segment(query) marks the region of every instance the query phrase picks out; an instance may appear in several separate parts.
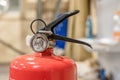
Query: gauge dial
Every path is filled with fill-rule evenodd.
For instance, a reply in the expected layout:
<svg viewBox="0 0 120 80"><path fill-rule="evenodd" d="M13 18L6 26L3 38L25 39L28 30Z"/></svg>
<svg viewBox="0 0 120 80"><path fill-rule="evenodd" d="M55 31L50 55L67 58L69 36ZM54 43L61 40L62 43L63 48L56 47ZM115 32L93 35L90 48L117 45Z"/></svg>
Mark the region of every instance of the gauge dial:
<svg viewBox="0 0 120 80"><path fill-rule="evenodd" d="M48 46L48 37L47 39L46 35L42 34L37 34L33 36L31 40L31 46L34 51L39 52L43 52Z"/></svg>

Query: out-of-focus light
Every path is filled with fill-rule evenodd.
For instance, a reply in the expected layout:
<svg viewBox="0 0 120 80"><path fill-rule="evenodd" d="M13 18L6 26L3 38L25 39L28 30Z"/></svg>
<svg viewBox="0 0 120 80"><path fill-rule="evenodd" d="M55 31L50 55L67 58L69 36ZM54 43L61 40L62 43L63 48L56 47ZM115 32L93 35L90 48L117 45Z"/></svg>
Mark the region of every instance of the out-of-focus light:
<svg viewBox="0 0 120 80"><path fill-rule="evenodd" d="M6 11L8 10L9 6L9 0L0 0L0 14L1 14Z"/></svg>
<svg viewBox="0 0 120 80"><path fill-rule="evenodd" d="M0 5L3 6L7 6L8 2L7 4L7 0L0 0Z"/></svg>

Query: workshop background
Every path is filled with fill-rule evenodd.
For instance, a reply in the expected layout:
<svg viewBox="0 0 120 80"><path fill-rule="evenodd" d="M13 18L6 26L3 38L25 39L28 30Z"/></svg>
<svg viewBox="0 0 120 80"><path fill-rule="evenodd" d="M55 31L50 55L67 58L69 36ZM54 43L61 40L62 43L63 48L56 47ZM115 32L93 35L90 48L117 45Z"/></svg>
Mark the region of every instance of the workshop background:
<svg viewBox="0 0 120 80"><path fill-rule="evenodd" d="M93 47L92 51L90 48L76 44L72 43L66 43L62 41L56 41L56 44L54 50L54 54L56 55L60 55L69 57L75 61L77 66L78 80L120 80L120 26L120 1L118 0L0 0L0 80L8 80L9 78L9 65L12 60L17 57L26 54L32 54L33 52L30 47L26 45L26 37L29 35L33 35L30 29L30 24L33 20L37 18L41 18L47 22L45 23L48 23L55 19L60 15L65 12L71 11L74 10L80 10L80 13L65 20L59 25L55 28L55 32L60 35L80 40L90 43ZM36 30L40 28L41 27L38 22L37 24L34 24Z"/></svg>

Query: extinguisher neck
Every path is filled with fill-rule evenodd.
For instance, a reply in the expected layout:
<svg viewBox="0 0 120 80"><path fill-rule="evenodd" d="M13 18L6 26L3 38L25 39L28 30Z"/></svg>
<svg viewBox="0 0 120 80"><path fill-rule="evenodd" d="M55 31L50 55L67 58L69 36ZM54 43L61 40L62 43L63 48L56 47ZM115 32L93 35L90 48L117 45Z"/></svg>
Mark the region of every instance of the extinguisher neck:
<svg viewBox="0 0 120 80"><path fill-rule="evenodd" d="M36 56L51 56L53 53L53 48L48 48L44 51L39 53L40 52L36 52L35 55Z"/></svg>

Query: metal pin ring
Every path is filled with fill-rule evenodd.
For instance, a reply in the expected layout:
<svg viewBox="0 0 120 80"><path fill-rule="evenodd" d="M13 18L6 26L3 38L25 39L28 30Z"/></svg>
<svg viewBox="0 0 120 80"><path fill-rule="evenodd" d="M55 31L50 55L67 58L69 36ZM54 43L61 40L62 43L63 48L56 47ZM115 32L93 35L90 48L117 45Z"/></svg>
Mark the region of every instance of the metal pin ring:
<svg viewBox="0 0 120 80"><path fill-rule="evenodd" d="M34 31L32 26L34 22L39 21L44 22L42 23L46 26L45 27L47 26L45 22L46 21L44 21L41 19L36 19L32 21L30 25L30 28L33 34L36 34L36 32Z"/></svg>

